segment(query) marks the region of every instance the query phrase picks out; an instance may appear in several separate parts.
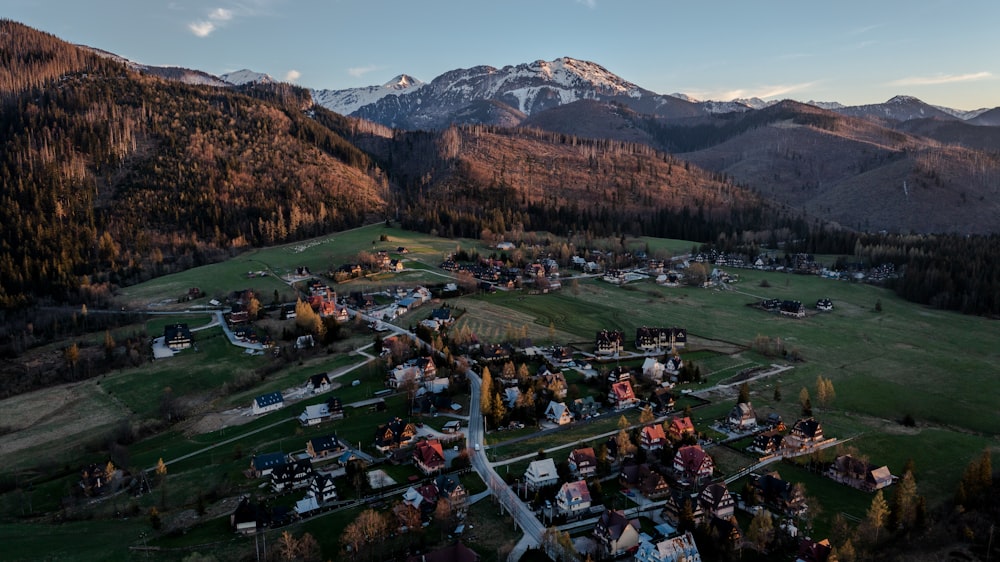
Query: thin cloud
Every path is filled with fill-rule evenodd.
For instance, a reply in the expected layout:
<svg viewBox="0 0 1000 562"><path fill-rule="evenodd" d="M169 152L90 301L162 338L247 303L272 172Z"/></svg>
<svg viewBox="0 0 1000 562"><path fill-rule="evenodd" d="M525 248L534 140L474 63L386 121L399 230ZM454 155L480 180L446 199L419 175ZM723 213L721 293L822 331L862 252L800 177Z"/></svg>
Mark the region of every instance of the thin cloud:
<svg viewBox="0 0 1000 562"><path fill-rule="evenodd" d="M228 21L232 19L234 14L232 10L221 8L217 8L211 12L208 17L212 20L219 21Z"/></svg>
<svg viewBox="0 0 1000 562"><path fill-rule="evenodd" d="M364 75L373 71L377 70L377 67L373 65L367 65L369 66L349 68L348 70L348 74L353 77L360 77Z"/></svg>
<svg viewBox="0 0 1000 562"><path fill-rule="evenodd" d="M198 21L187 24L189 29L196 37L208 37L216 28L215 24L209 21Z"/></svg>
<svg viewBox="0 0 1000 562"><path fill-rule="evenodd" d="M597 5L597 0L576 0L577 3L586 6L586 7L591 9L595 9Z"/></svg>
<svg viewBox="0 0 1000 562"><path fill-rule="evenodd" d="M294 69L288 71L285 75L284 80L288 82L294 82L298 80L301 76L300 72Z"/></svg>
<svg viewBox="0 0 1000 562"><path fill-rule="evenodd" d="M912 86L935 85L976 81L991 78L992 73L984 71L980 72L957 75L951 75L941 74L933 76L915 77L908 77L895 80L888 83L893 86Z"/></svg>
<svg viewBox="0 0 1000 562"><path fill-rule="evenodd" d="M706 99L726 101L737 99L759 98L764 99L782 96L798 91L804 90L815 86L816 82L803 83L786 85L768 85L750 89L739 89L716 91L709 91L689 94L698 99Z"/></svg>
<svg viewBox="0 0 1000 562"><path fill-rule="evenodd" d="M859 35L864 34L879 28L884 27L884 24L874 24L870 25L864 26L847 31L848 35Z"/></svg>

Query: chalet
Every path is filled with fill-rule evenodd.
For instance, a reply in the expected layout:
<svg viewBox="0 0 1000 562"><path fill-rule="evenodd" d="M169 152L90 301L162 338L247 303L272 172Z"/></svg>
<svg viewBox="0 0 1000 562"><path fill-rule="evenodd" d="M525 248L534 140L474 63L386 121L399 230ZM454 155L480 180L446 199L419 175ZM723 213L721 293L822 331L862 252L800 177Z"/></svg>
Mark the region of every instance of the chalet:
<svg viewBox="0 0 1000 562"><path fill-rule="evenodd" d="M780 414L774 412L770 412L766 418L764 424L769 428L773 430L781 431L785 431L786 427Z"/></svg>
<svg viewBox="0 0 1000 562"><path fill-rule="evenodd" d="M639 542L640 523L638 519L629 519L625 516L623 511L606 509L599 518L591 534L599 546L603 555L610 557L616 557L621 556L636 548Z"/></svg>
<svg viewBox="0 0 1000 562"><path fill-rule="evenodd" d="M812 417L797 420L790 430L789 434L784 440L784 447L791 449L802 449L810 447L820 443L824 440L822 425Z"/></svg>
<svg viewBox="0 0 1000 562"><path fill-rule="evenodd" d="M444 307L431 310L430 319L445 327L449 326L455 322L455 318L450 307Z"/></svg>
<svg viewBox="0 0 1000 562"><path fill-rule="evenodd" d="M237 534L246 535L253 535L267 526L269 520L266 510L261 506L252 502L248 496L243 496L240 501L236 509L230 516L230 525Z"/></svg>
<svg viewBox="0 0 1000 562"><path fill-rule="evenodd" d="M427 520L431 515L434 512L438 498L438 490L435 484L432 482L416 488L411 486L404 492L403 496L402 503L417 509L421 514L423 520Z"/></svg>
<svg viewBox="0 0 1000 562"><path fill-rule="evenodd" d="M574 400L570 407L576 419L583 420L598 414L599 412L599 405L592 396L588 395L588 396Z"/></svg>
<svg viewBox="0 0 1000 562"><path fill-rule="evenodd" d="M699 524L704 520L704 512L696 494L677 488L673 488L667 496L664 505L663 516L671 525L676 526L680 523L685 511L690 510L689 513L694 523Z"/></svg>
<svg viewBox="0 0 1000 562"><path fill-rule="evenodd" d="M816 305L816 309L822 311L833 311L833 304L830 298L822 298L817 301Z"/></svg>
<svg viewBox="0 0 1000 562"><path fill-rule="evenodd" d="M170 349L176 351L186 349L191 347L193 343L193 339L192 334L187 324L183 323L168 325L164 328L164 345Z"/></svg>
<svg viewBox="0 0 1000 562"><path fill-rule="evenodd" d="M667 437L661 424L652 424L642 428L640 443L640 447L649 452L656 451L661 449L668 444Z"/></svg>
<svg viewBox="0 0 1000 562"><path fill-rule="evenodd" d="M756 453L760 455L771 455L777 453L782 447L784 436L779 430L772 430L755 435L752 444L748 447L748 451Z"/></svg>
<svg viewBox="0 0 1000 562"><path fill-rule="evenodd" d="M757 426L756 413L750 403L738 403L733 407L728 416L726 422L731 430L741 432L752 431L756 430Z"/></svg>
<svg viewBox="0 0 1000 562"><path fill-rule="evenodd" d="M480 351L481 355L481 359L485 362L491 362L496 363L510 360L513 353L513 348L508 344L488 344L482 346Z"/></svg>
<svg viewBox="0 0 1000 562"><path fill-rule="evenodd" d="M701 557L693 536L689 531L682 534L655 542L647 535L643 535L634 556L635 562L701 562Z"/></svg>
<svg viewBox="0 0 1000 562"><path fill-rule="evenodd" d="M672 490L663 475L646 463L638 464L628 462L623 465L619 474L619 483L623 488L636 490L644 497L650 500L656 500L666 497Z"/></svg>
<svg viewBox="0 0 1000 562"><path fill-rule="evenodd" d="M295 349L305 349L314 347L315 341L311 334L307 334L305 335L297 337L294 345Z"/></svg>
<svg viewBox="0 0 1000 562"><path fill-rule="evenodd" d="M595 349L596 355L616 355L624 350L624 334L619 330L602 330L596 334Z"/></svg>
<svg viewBox="0 0 1000 562"><path fill-rule="evenodd" d="M426 476L442 470L445 466L445 459L442 445L438 439L432 439L418 442L413 451L412 457L415 464Z"/></svg>
<svg viewBox="0 0 1000 562"><path fill-rule="evenodd" d="M827 472L827 476L836 481L866 492L872 492L887 487L896 481L897 477L891 474L887 466L876 467L863 460L848 454L836 457Z"/></svg>
<svg viewBox="0 0 1000 562"><path fill-rule="evenodd" d="M511 386L504 388L502 400L509 409L513 409L517 407L517 402L521 395L520 389L516 386Z"/></svg>
<svg viewBox="0 0 1000 562"><path fill-rule="evenodd" d="M592 447L588 447L573 450L569 455L568 460L568 465L571 472L582 479L588 478L596 474L597 468L597 461L595 452Z"/></svg>
<svg viewBox="0 0 1000 562"><path fill-rule="evenodd" d="M690 445L680 447L677 451L674 457L673 468L678 477L687 481L696 482L705 479L711 478L714 471L714 463L712 457L705 452L700 445Z"/></svg>
<svg viewBox="0 0 1000 562"><path fill-rule="evenodd" d="M638 402L629 380L624 381L613 384L608 394L608 400L616 410L623 410L635 406Z"/></svg>
<svg viewBox="0 0 1000 562"><path fill-rule="evenodd" d="M610 370L607 379L609 383L616 383L632 379L630 368L623 366L619 366Z"/></svg>
<svg viewBox="0 0 1000 562"><path fill-rule="evenodd" d="M568 390L568 386L564 374L560 371L543 368L537 377L543 387L552 393L555 398L561 400L566 397Z"/></svg>
<svg viewBox="0 0 1000 562"><path fill-rule="evenodd" d="M742 541L742 532L735 517L726 518L726 519L715 517L708 517L708 529L711 536L716 537L718 541L726 541L734 547L738 547Z"/></svg>
<svg viewBox="0 0 1000 562"><path fill-rule="evenodd" d="M376 430L375 435L375 447L382 453L410 444L416 434L416 427L411 423L404 422L401 418L397 417L384 424L380 425Z"/></svg>
<svg viewBox="0 0 1000 562"><path fill-rule="evenodd" d="M668 435L672 442L678 442L689 436L694 436L696 432L690 417L676 417L671 418L668 428Z"/></svg>
<svg viewBox="0 0 1000 562"><path fill-rule="evenodd" d="M670 375L670 380L676 382L678 375L685 364L679 355L674 354L666 358L664 364L664 370L666 374Z"/></svg>
<svg viewBox="0 0 1000 562"><path fill-rule="evenodd" d="M305 511L312 511L329 502L335 501L338 497L333 476L316 472L312 476L309 483L309 487L305 500L313 500L305 504L301 502L296 504L296 510L300 515Z"/></svg>
<svg viewBox="0 0 1000 562"><path fill-rule="evenodd" d="M802 487L783 480L776 471L752 478L752 485L757 491L765 505L786 516L798 516L808 510Z"/></svg>
<svg viewBox="0 0 1000 562"><path fill-rule="evenodd" d="M556 496L556 508L559 513L567 517L573 517L587 512L591 505L591 496L585 480L581 480L574 482L568 482L562 485Z"/></svg>
<svg viewBox="0 0 1000 562"><path fill-rule="evenodd" d="M447 433L456 433L460 431L462 426L460 420L453 420L445 423L442 428L442 432Z"/></svg>
<svg viewBox="0 0 1000 562"><path fill-rule="evenodd" d="M257 396L254 400L251 407L252 413L254 415L260 415L268 412L275 411L284 407L284 400L282 394L279 392L274 392L265 395Z"/></svg>
<svg viewBox="0 0 1000 562"><path fill-rule="evenodd" d="M635 342L636 348L642 351L655 351L685 347L687 338L686 329L674 327L666 328L661 328L639 327L636 332L636 338Z"/></svg>
<svg viewBox="0 0 1000 562"><path fill-rule="evenodd" d="M781 315L799 318L806 317L805 308L800 301L790 300L783 300L779 306L779 311Z"/></svg>
<svg viewBox="0 0 1000 562"><path fill-rule="evenodd" d="M346 445L338 439L336 434L312 438L306 444L306 451L311 459L333 458L338 456L346 450Z"/></svg>
<svg viewBox="0 0 1000 562"><path fill-rule="evenodd" d="M724 483L713 483L703 489L698 498L698 502L706 516L727 519L734 516L735 512L735 502Z"/></svg>
<svg viewBox="0 0 1000 562"><path fill-rule="evenodd" d="M310 459L297 460L275 467L270 474L270 486L275 493L279 493L289 490L308 486L312 478L313 472Z"/></svg>
<svg viewBox="0 0 1000 562"><path fill-rule="evenodd" d="M796 562L829 562L833 547L828 539L824 539L820 541L816 541L806 538L800 541L796 558Z"/></svg>
<svg viewBox="0 0 1000 562"><path fill-rule="evenodd" d="M258 478L270 475L275 468L285 465L288 461L287 455L279 451L274 453L260 454L252 456L251 460L250 473L253 478Z"/></svg>
<svg viewBox="0 0 1000 562"><path fill-rule="evenodd" d="M84 495L89 496L99 496L104 493L108 486L107 486L113 475L106 474L107 465L99 464L94 463L88 466L81 471L81 478L78 485L83 489Z"/></svg>
<svg viewBox="0 0 1000 562"><path fill-rule="evenodd" d="M446 500L454 513L457 513L465 510L468 503L468 495L467 491L456 476L451 474L441 474L434 480L434 484L438 492L438 498Z"/></svg>
<svg viewBox="0 0 1000 562"><path fill-rule="evenodd" d="M302 426L308 426L317 425L321 423L335 419L331 413L326 403L312 405L306 406L304 410L298 418L299 421ZM343 417L341 412L341 417Z"/></svg>
<svg viewBox="0 0 1000 562"><path fill-rule="evenodd" d="M657 383L659 383L663 381L665 373L665 365L653 357L647 357L644 361L641 367L641 371L644 377Z"/></svg>
<svg viewBox="0 0 1000 562"><path fill-rule="evenodd" d="M649 395L649 402L654 412L668 412L674 409L676 401L676 397L670 388L658 387Z"/></svg>
<svg viewBox="0 0 1000 562"><path fill-rule="evenodd" d="M550 458L532 461L529 465L525 473L525 483L528 489L534 491L544 487L558 483L559 479L554 461Z"/></svg>
<svg viewBox="0 0 1000 562"><path fill-rule="evenodd" d="M564 425L573 422L573 414L565 404L561 402L550 401L545 411L545 415L546 419L559 425Z"/></svg>
<svg viewBox="0 0 1000 562"><path fill-rule="evenodd" d="M567 347L560 347L551 353L552 360L559 363L564 364L568 363L572 361L572 350Z"/></svg>
<svg viewBox="0 0 1000 562"><path fill-rule="evenodd" d="M765 310L772 311L779 309L781 305L781 299L763 299L758 305Z"/></svg>

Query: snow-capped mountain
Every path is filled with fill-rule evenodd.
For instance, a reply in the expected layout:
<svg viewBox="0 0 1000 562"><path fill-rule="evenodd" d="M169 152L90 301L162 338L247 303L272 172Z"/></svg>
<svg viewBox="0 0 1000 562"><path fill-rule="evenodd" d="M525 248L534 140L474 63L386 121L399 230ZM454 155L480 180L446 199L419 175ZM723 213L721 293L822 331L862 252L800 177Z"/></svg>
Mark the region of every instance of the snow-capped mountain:
<svg viewBox="0 0 1000 562"><path fill-rule="evenodd" d="M240 70L220 75L219 78L228 83L233 85L240 86L253 83L268 84L279 82L266 73L260 73L245 69Z"/></svg>
<svg viewBox="0 0 1000 562"><path fill-rule="evenodd" d="M503 112L506 117L519 113L530 115L551 108L586 99L621 103L641 113L678 117L703 115L704 111L694 104L646 90L619 77L595 63L567 58L501 67L480 66L447 72L428 82L390 90L385 86L348 90L315 92L315 98L318 103L340 113L356 116L392 127L423 129L440 128L456 122L464 122L460 117L471 113L465 109L472 103L485 101L504 104L513 111Z"/></svg>
<svg viewBox="0 0 1000 562"><path fill-rule="evenodd" d="M312 90L312 96L316 103L333 111L345 115L350 115L362 107L377 102L386 96L404 93L410 93L426 84L406 74L401 74L390 81L380 86L372 86L339 90Z"/></svg>
<svg viewBox="0 0 1000 562"><path fill-rule="evenodd" d="M973 110L962 110L936 105L931 106L935 108L964 121L969 121L991 110L993 108L981 108Z"/></svg>
<svg viewBox="0 0 1000 562"><path fill-rule="evenodd" d="M933 118L947 120L959 119L951 114L934 107L915 97L904 95L898 95L881 104L875 104L844 107L833 110L838 113L854 117L884 119L902 122L914 119Z"/></svg>

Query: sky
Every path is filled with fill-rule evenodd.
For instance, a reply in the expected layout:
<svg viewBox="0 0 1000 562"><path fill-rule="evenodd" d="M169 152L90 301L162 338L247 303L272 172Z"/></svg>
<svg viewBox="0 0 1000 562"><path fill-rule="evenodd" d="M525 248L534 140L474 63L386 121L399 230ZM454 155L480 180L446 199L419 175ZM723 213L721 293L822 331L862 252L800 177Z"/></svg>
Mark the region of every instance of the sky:
<svg viewBox="0 0 1000 562"><path fill-rule="evenodd" d="M749 98L836 101L848 105L879 103L899 94L912 95L932 104L967 110L1000 105L1000 3L995 0L841 0L824 2L769 0L750 2L687 0L159 0L4 0L0 16L53 34L65 40L106 50L143 64L192 68L217 75L245 68L314 89L341 89L383 84L404 73L426 82L447 71L481 65L497 67L568 57L594 62L636 85L661 94L684 93L699 99Z"/></svg>

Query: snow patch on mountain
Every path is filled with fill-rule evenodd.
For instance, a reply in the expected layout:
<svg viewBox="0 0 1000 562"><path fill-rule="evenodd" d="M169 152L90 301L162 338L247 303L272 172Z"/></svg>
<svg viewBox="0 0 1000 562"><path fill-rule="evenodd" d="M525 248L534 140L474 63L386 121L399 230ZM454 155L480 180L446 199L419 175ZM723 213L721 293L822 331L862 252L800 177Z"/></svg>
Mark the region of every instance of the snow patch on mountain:
<svg viewBox="0 0 1000 562"><path fill-rule="evenodd" d="M233 85L240 86L253 83L268 84L279 82L268 74L256 72L246 69L236 71L220 75L221 79Z"/></svg>
<svg viewBox="0 0 1000 562"><path fill-rule="evenodd" d="M962 120L970 120L992 109L993 108L981 108L973 110L961 110L942 106L932 105L932 107Z"/></svg>
<svg viewBox="0 0 1000 562"><path fill-rule="evenodd" d="M411 93L423 87L425 83L406 74L402 74L380 86L372 86L339 90L324 89L311 91L315 103L342 115L349 115L358 109L367 105L372 104L389 95L399 95Z"/></svg>

